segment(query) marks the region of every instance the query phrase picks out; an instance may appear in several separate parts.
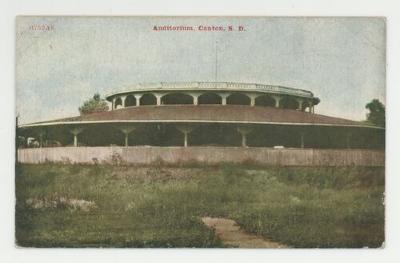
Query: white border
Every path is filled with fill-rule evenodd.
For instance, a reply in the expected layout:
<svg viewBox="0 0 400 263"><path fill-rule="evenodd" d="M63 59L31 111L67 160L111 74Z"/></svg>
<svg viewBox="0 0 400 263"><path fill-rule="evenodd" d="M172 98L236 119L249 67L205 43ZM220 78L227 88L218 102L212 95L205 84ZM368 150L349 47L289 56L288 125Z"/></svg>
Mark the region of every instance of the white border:
<svg viewBox="0 0 400 263"><path fill-rule="evenodd" d="M152 261L157 260L171 262L252 262L256 261L287 262L399 262L400 248L400 211L399 207L400 193L400 178L399 145L400 123L395 117L400 110L400 52L400 7L395 0L302 0L248 0L244 1L220 0L187 0L183 1L175 0L148 0L144 1L130 0L109 1L105 0L66 0L62 1L48 0L0 0L0 25L1 29L0 54L0 73L2 95L0 99L1 110L0 143L1 154L0 159L1 176L0 191L0 249L0 262L87 262L91 260L98 262ZM190 249L150 250L128 249L18 249L14 247L14 171L13 161L14 155L14 94L14 38L15 18L17 14L24 15L183 15L187 16L194 15L299 16L387 16L387 109L387 147L386 202L387 206L386 249L358 250L213 250Z"/></svg>

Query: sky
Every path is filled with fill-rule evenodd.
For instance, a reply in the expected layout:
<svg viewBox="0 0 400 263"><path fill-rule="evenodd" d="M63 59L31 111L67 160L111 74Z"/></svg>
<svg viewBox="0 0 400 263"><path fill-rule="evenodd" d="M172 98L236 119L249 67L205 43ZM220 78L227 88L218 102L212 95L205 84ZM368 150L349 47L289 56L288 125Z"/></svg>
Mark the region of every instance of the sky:
<svg viewBox="0 0 400 263"><path fill-rule="evenodd" d="M124 90L138 83L202 81L240 82L279 85L312 91L322 101L315 108L315 113L355 120L365 120L367 111L364 106L375 97L385 104L386 58L386 23L384 18L372 18L234 17L36 17L18 17L16 28L16 111L21 124L79 115L78 107L97 92L103 96L110 93ZM154 31L154 26L192 26L195 31ZM198 26L221 26L227 31L199 31ZM233 26L234 31L229 31L227 26ZM41 26L52 29L42 31ZM240 25L245 31L237 30Z"/></svg>

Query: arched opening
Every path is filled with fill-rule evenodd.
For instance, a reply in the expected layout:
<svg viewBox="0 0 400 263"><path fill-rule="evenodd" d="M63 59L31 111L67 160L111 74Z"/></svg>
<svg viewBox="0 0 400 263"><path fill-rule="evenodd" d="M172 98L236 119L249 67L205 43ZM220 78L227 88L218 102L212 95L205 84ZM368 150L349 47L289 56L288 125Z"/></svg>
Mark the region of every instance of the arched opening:
<svg viewBox="0 0 400 263"><path fill-rule="evenodd" d="M125 100L125 107L136 106L136 98L132 95L128 95Z"/></svg>
<svg viewBox="0 0 400 263"><path fill-rule="evenodd" d="M122 108L122 100L119 96L115 101L114 109L117 109Z"/></svg>
<svg viewBox="0 0 400 263"><path fill-rule="evenodd" d="M236 105L250 105L250 99L247 95L239 93L234 93L227 97L227 104Z"/></svg>
<svg viewBox="0 0 400 263"><path fill-rule="evenodd" d="M255 104L256 106L260 106L275 107L275 99L274 99L268 95L261 95L255 99Z"/></svg>
<svg viewBox="0 0 400 263"><path fill-rule="evenodd" d="M172 94L167 94L162 97L161 99L161 103L164 104L170 104L174 105L185 104L193 104L193 97L189 95L182 93L170 93Z"/></svg>
<svg viewBox="0 0 400 263"><path fill-rule="evenodd" d="M287 96L285 96L280 102L280 103L281 108L290 109L298 109L299 104L298 104L297 100L291 97Z"/></svg>
<svg viewBox="0 0 400 263"><path fill-rule="evenodd" d="M198 101L199 104L222 104L222 98L218 95L214 93L208 92L209 93L205 93L199 96Z"/></svg>
<svg viewBox="0 0 400 263"><path fill-rule="evenodd" d="M140 99L140 105L155 105L157 104L157 100L156 96L150 93L146 93L145 95L144 93Z"/></svg>

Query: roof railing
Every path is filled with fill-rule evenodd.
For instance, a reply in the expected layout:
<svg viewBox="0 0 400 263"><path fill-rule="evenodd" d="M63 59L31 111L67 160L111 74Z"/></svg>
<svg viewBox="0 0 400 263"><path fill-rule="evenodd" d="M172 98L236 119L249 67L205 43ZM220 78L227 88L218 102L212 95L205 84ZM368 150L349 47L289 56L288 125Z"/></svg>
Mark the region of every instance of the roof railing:
<svg viewBox="0 0 400 263"><path fill-rule="evenodd" d="M141 83L128 87L124 90L117 92L109 94L105 97L108 97L119 94L137 91L147 90L178 89L210 89L214 88L220 90L246 90L268 92L291 95L299 96L308 97L312 98L314 96L312 92L306 90L287 87L281 86L261 84L246 83L226 82L160 82L158 83Z"/></svg>

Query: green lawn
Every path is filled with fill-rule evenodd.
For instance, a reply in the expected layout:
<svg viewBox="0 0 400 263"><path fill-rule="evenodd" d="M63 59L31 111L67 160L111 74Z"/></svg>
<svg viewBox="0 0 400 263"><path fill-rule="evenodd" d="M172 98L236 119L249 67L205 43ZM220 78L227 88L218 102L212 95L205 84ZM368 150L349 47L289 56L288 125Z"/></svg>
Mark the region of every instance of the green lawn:
<svg viewBox="0 0 400 263"><path fill-rule="evenodd" d="M145 167L99 165L95 166L45 164L41 165L16 165L16 237L18 246L49 247L224 247L223 243L206 227L201 223L200 218L206 216L234 219L245 229L293 247L380 247L384 239L384 168L363 168L359 167L337 168L264 167L224 165L213 167L169 167L165 166Z"/></svg>

